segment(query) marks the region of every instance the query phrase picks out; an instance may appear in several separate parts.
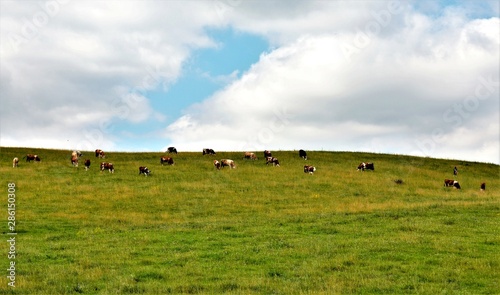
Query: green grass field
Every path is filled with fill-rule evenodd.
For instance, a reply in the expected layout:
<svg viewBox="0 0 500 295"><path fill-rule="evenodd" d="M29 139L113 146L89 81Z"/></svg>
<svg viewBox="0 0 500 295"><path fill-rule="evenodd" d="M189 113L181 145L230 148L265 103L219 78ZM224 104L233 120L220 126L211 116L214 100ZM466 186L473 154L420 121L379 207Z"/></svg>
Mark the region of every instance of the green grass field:
<svg viewBox="0 0 500 295"><path fill-rule="evenodd" d="M84 152L78 168L70 166L70 151L17 148L0 148L0 158L3 192L1 260L0 294L382 294L500 294L500 166L492 164L383 154L310 151L308 161L301 159L296 151L272 151L280 159L281 167L266 166L261 151L257 161L243 160L243 152L221 152L214 156L182 152L173 155L175 166L161 166L159 158L164 153L130 153L108 152L106 160L115 164L115 174L99 171L99 161L92 152ZM13 236L8 227L8 184L15 184L15 259L8 259L10 246L7 240ZM236 161L237 169L215 170L211 161L228 157ZM361 160L375 162L375 171L359 172L355 169ZM445 178L460 180L461 190L442 187ZM43 161L28 164L21 158L28 153L37 153ZM15 288L9 286L8 269L15 261ZM304 174L304 163L317 166L315 175ZM152 176L138 175L138 166L149 166ZM84 158L92 159L90 171L84 171ZM12 158L20 157L19 168L12 168ZM481 182L486 182L486 191L480 192ZM452 175L455 165L459 170L459 176Z"/></svg>

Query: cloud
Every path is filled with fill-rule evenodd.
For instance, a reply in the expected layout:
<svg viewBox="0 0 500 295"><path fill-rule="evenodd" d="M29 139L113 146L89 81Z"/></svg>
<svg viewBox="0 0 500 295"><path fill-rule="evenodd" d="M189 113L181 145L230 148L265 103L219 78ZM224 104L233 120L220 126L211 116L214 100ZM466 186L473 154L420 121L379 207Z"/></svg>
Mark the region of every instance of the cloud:
<svg viewBox="0 0 500 295"><path fill-rule="evenodd" d="M201 103L186 110L186 115L167 128L167 135L175 145L198 150L202 144L224 150L299 149L298 148L409 153L431 156L466 158L498 163L498 130L490 126L487 132L484 128L483 122L498 122L498 80L499 49L498 18L469 20L460 15L448 15L438 18L428 17L409 9L385 26L392 34L383 34L381 25L378 34L369 31L355 30L332 33L306 34L292 42L284 44L265 54L239 79ZM446 141L435 140L435 132L441 132ZM475 144L466 145L450 144L470 140ZM486 153L480 154L475 151L479 146ZM479 88L482 96L475 96Z"/></svg>
<svg viewBox="0 0 500 295"><path fill-rule="evenodd" d="M51 137L72 138L72 144L79 141L88 146L106 144L114 136L101 127L124 121L134 124L150 119L164 122L165 116L154 110L147 96L149 91L160 89L166 90L180 76L183 63L194 49L214 46L213 42L203 32L203 27L220 22L212 6L204 3L187 3L179 1L160 1L154 2L132 1L121 2L117 1L80 2L62 1L2 1L0 32L3 40L0 51L1 64L2 130L2 144L30 145L34 142L48 143L42 139ZM85 136L101 132L100 136ZM58 143L47 147L61 147Z"/></svg>

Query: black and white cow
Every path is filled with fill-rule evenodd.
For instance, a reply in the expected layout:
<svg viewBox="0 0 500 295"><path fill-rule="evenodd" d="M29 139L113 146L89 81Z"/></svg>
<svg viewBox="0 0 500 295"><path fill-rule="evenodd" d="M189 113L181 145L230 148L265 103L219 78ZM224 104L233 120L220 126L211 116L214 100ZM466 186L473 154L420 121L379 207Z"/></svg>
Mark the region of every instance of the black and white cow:
<svg viewBox="0 0 500 295"><path fill-rule="evenodd" d="M486 183L482 182L484 183L481 183L480 188L481 191L485 191L486 187Z"/></svg>
<svg viewBox="0 0 500 295"><path fill-rule="evenodd" d="M86 159L84 162L86 172L87 170L88 172L89 166L90 168L91 163L90 159Z"/></svg>
<svg viewBox="0 0 500 295"><path fill-rule="evenodd" d="M271 151L267 150L265 150L264 153L264 158L271 157L272 157L272 155Z"/></svg>
<svg viewBox="0 0 500 295"><path fill-rule="evenodd" d="M444 181L444 186L447 187L453 187L457 189L461 189L461 187L458 181L454 180L446 179Z"/></svg>
<svg viewBox="0 0 500 295"><path fill-rule="evenodd" d="M300 151L299 149L299 157L304 158L302 159L307 160L307 155L306 151L305 151L301 149Z"/></svg>
<svg viewBox="0 0 500 295"><path fill-rule="evenodd" d="M358 171L361 170L361 171L368 170L372 170L373 172L374 168L374 164L369 162L370 163L368 163L363 162L359 164L357 169Z"/></svg>
<svg viewBox="0 0 500 295"><path fill-rule="evenodd" d="M266 165L270 164L270 163L274 165L272 166L277 166L279 167L280 165L279 160L277 158L273 157L267 157L266 160Z"/></svg>
<svg viewBox="0 0 500 295"><path fill-rule="evenodd" d="M151 172L148 168L144 166L140 166L139 169L139 175L142 174L146 175L144 176L149 176Z"/></svg>
<svg viewBox="0 0 500 295"><path fill-rule="evenodd" d="M213 149L205 148L203 150L203 155L208 155L206 154L211 155L215 155L216 153Z"/></svg>
<svg viewBox="0 0 500 295"><path fill-rule="evenodd" d="M167 153L173 153L177 154L177 149L174 147L168 147L167 149Z"/></svg>
<svg viewBox="0 0 500 295"><path fill-rule="evenodd" d="M304 173L308 173L312 175L316 170L316 167L309 165L305 165L304 168Z"/></svg>

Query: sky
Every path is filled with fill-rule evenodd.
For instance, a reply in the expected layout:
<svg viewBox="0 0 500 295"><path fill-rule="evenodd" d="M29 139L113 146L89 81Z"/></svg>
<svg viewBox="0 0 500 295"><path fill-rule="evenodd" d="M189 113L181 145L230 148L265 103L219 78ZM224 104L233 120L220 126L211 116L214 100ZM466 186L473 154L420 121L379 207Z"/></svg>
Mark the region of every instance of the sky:
<svg viewBox="0 0 500 295"><path fill-rule="evenodd" d="M172 145L179 151L200 151L205 148L223 151L297 150L354 151L410 155L500 164L500 99L499 88L500 40L499 1L319 1L197 0L185 1L163 0L90 1L62 0L0 1L0 146L86 150L102 149L106 151L164 151Z"/></svg>

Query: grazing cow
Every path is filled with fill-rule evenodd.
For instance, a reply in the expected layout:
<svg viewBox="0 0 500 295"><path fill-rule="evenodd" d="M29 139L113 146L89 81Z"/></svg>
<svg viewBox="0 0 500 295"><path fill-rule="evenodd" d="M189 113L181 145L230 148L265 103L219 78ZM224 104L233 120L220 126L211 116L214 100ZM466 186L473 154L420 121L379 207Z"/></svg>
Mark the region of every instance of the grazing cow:
<svg viewBox="0 0 500 295"><path fill-rule="evenodd" d="M245 152L244 157L246 159L257 160L257 158L255 154L256 153L250 152Z"/></svg>
<svg viewBox="0 0 500 295"><path fill-rule="evenodd" d="M271 151L267 150L265 150L264 153L264 158L271 157L272 157L272 155Z"/></svg>
<svg viewBox="0 0 500 295"><path fill-rule="evenodd" d="M316 167L309 165L305 165L304 168L304 173L308 173L312 175L316 170Z"/></svg>
<svg viewBox="0 0 500 295"><path fill-rule="evenodd" d="M299 149L299 157L304 158L304 160L307 160L307 155L306 151L305 151L301 149L300 151Z"/></svg>
<svg viewBox="0 0 500 295"><path fill-rule="evenodd" d="M91 164L91 161L88 159L87 158L84 162L86 172L88 170Z"/></svg>
<svg viewBox="0 0 500 295"><path fill-rule="evenodd" d="M214 160L213 162L214 166L217 170L220 170L221 166L221 164L218 160Z"/></svg>
<svg viewBox="0 0 500 295"><path fill-rule="evenodd" d="M230 167L231 169L235 169L236 167L235 162L233 160L229 159L222 159L221 162L221 168L225 167L226 166Z"/></svg>
<svg viewBox="0 0 500 295"><path fill-rule="evenodd" d="M453 173L455 174L453 175L458 175L458 171L457 167L454 167Z"/></svg>
<svg viewBox="0 0 500 295"><path fill-rule="evenodd" d="M174 147L168 147L167 152L168 153L173 153L177 154L177 149Z"/></svg>
<svg viewBox="0 0 500 295"><path fill-rule="evenodd" d="M211 155L215 155L216 153L213 149L205 148L203 150L203 155L207 155L205 154Z"/></svg>
<svg viewBox="0 0 500 295"><path fill-rule="evenodd" d="M169 165L174 165L174 161L173 158L169 157L161 157L160 160L161 165L163 166L164 164L165 163Z"/></svg>
<svg viewBox="0 0 500 295"><path fill-rule="evenodd" d="M105 154L104 151L100 150L101 149L96 149L95 152L95 157L104 158L105 158Z"/></svg>
<svg viewBox="0 0 500 295"><path fill-rule="evenodd" d="M100 164L100 168L101 172L105 170L107 170L111 173L114 173L114 167L112 163L107 162L103 162Z"/></svg>
<svg viewBox="0 0 500 295"><path fill-rule="evenodd" d="M19 160L16 156L15 159L14 157L12 162L13 164L13 168L18 167Z"/></svg>
<svg viewBox="0 0 500 295"><path fill-rule="evenodd" d="M481 192L482 191L485 191L486 187L486 183L483 182L480 187Z"/></svg>
<svg viewBox="0 0 500 295"><path fill-rule="evenodd" d="M359 164L357 169L358 171L361 170L361 171L368 170L374 170L374 164L372 163L367 163L363 162Z"/></svg>
<svg viewBox="0 0 500 295"><path fill-rule="evenodd" d="M450 187L452 186L457 189L461 189L461 187L458 181L454 180L446 179L444 181L444 186L446 187Z"/></svg>
<svg viewBox="0 0 500 295"><path fill-rule="evenodd" d="M279 160L277 158L273 157L267 157L266 160L266 165L269 165L267 164L272 163L274 167L275 166L280 166Z"/></svg>
<svg viewBox="0 0 500 295"><path fill-rule="evenodd" d="M26 161L29 162L33 161L40 162L41 160L38 155L31 154L27 154L23 159L26 158Z"/></svg>
<svg viewBox="0 0 500 295"><path fill-rule="evenodd" d="M150 175L151 171L146 167L144 166L140 166L139 169L139 175L142 174L144 174L146 176Z"/></svg>
<svg viewBox="0 0 500 295"><path fill-rule="evenodd" d="M72 155L71 159L71 163L74 167L78 167L78 156L76 155Z"/></svg>

